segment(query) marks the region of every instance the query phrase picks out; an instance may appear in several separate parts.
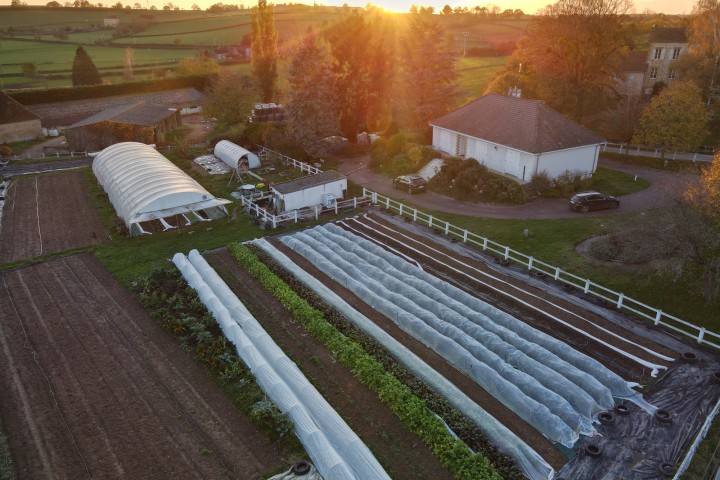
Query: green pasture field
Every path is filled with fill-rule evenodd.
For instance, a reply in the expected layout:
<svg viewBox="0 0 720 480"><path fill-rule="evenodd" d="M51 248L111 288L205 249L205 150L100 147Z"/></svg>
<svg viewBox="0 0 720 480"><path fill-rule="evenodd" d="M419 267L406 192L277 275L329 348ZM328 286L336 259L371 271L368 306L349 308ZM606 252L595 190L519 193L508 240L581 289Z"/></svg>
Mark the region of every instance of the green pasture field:
<svg viewBox="0 0 720 480"><path fill-rule="evenodd" d="M164 22L182 20L208 15L206 12L184 11L145 10L91 9L59 8L30 7L22 8L10 8L5 6L0 8L0 29L31 27L40 27L44 30L49 31L68 25L75 27L84 27L91 23L103 25L103 19L112 15L117 16L121 22L127 22L134 18L138 18L142 15L154 15L157 22Z"/></svg>
<svg viewBox="0 0 720 480"><path fill-rule="evenodd" d="M458 100L458 105L462 105L482 96L486 87L496 72L505 64L507 57L501 56L497 57L467 57L463 58L458 62L457 69L460 76L458 83L460 94Z"/></svg>

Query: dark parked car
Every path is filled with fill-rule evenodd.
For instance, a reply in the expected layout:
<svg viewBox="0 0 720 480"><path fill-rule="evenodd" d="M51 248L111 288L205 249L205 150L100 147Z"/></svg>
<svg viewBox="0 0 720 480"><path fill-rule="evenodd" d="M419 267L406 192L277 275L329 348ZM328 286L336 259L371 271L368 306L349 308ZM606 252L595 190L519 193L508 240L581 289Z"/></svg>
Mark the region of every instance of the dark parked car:
<svg viewBox="0 0 720 480"><path fill-rule="evenodd" d="M582 192L575 195L570 199L569 204L570 209L584 213L587 213L592 210L611 208L618 208L620 203L616 197L596 192Z"/></svg>
<svg viewBox="0 0 720 480"><path fill-rule="evenodd" d="M396 177L393 181L393 187L399 189L408 191L411 194L426 191L427 187L427 182L424 178L417 174L409 174L407 175L403 175Z"/></svg>

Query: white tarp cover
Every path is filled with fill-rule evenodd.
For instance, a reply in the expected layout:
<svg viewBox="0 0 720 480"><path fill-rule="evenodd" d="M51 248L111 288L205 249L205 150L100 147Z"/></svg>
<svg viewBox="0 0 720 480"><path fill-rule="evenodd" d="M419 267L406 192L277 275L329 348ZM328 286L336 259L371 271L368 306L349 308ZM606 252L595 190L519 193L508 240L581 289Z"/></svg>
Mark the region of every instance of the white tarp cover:
<svg viewBox="0 0 720 480"><path fill-rule="evenodd" d="M283 237L282 241L415 337L427 345L497 398L550 439L569 447L573 445L580 435L591 435L595 433L592 422L597 412L612 406L612 396L626 396L634 393L625 381L593 359L530 327L509 315L469 295L379 247L334 225L326 225Z"/></svg>
<svg viewBox="0 0 720 480"><path fill-rule="evenodd" d="M220 159L229 166L236 169L243 158L246 159L248 168L252 169L260 167L260 160L257 155L241 147L234 143L227 140L222 140L214 146L214 155Z"/></svg>
<svg viewBox="0 0 720 480"><path fill-rule="evenodd" d="M196 290L201 301L214 316L226 336L234 345L238 354L250 369L263 390L282 412L288 413L294 423L296 434L305 447L315 466L324 478L343 480L390 479L367 447L277 345L237 297L197 251L193 249L187 257L181 253L174 254L173 261L189 285Z"/></svg>
<svg viewBox="0 0 720 480"><path fill-rule="evenodd" d="M220 198L216 198L182 170L150 146L135 142L123 142L105 148L93 160L92 169L99 182L105 190L119 217L123 219L128 228L135 223L221 206L232 202Z"/></svg>
<svg viewBox="0 0 720 480"><path fill-rule="evenodd" d="M340 312L355 326L376 341L413 374L436 392L443 396L448 402L480 428L492 444L515 460L518 466L530 480L546 480L553 478L554 470L538 453L444 377L403 345L361 313L356 310L321 282L301 268L267 241L263 238L253 242L302 283L314 292L325 302Z"/></svg>

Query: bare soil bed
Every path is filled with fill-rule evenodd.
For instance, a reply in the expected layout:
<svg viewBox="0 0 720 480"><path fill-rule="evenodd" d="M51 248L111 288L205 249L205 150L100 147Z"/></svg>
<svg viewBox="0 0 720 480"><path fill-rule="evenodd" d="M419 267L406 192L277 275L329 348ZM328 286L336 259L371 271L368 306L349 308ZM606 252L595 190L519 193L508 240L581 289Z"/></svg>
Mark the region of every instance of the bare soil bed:
<svg viewBox="0 0 720 480"><path fill-rule="evenodd" d="M82 254L3 272L0 299L0 381L0 420L7 433L18 478L78 479L83 478L226 478L253 479L285 465L270 441L244 418L199 366L195 363L149 318L140 305L111 278L90 254Z"/></svg>
<svg viewBox="0 0 720 480"><path fill-rule="evenodd" d="M88 190L84 171L72 171L28 177L19 177L13 180L9 189L2 217L2 228L0 232L0 263L7 263L103 242L107 237L107 233Z"/></svg>

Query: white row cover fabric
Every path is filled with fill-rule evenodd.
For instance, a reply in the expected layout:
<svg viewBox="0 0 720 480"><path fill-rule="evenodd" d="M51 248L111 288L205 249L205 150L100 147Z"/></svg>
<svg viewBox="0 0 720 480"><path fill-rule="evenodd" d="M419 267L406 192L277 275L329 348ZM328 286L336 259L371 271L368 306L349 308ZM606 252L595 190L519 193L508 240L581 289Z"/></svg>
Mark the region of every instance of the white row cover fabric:
<svg viewBox="0 0 720 480"><path fill-rule="evenodd" d="M239 164L244 160L247 164L247 168L252 169L260 167L261 163L259 157L255 154L234 143L227 140L222 140L214 146L214 155L233 169L237 169Z"/></svg>
<svg viewBox="0 0 720 480"><path fill-rule="evenodd" d="M299 281L315 293L325 302L343 314L353 325L376 341L410 372L436 392L443 396L449 403L481 429L491 443L501 451L514 459L518 466L530 480L547 480L553 478L554 470L540 455L501 423L478 405L453 384L369 319L351 306L321 282L298 266L289 258L264 239L260 239L252 242L287 270Z"/></svg>
<svg viewBox="0 0 720 480"><path fill-rule="evenodd" d="M521 322L425 272L373 244L334 225L328 225L283 237L284 243L305 257L327 274L354 292L366 302L386 315L406 331L427 345L505 404L550 439L569 447L577 441L579 434L590 435L596 433L591 421L596 413L612 406L612 392L635 394L623 380L597 362L565 345L562 354L534 344L532 340L523 341L522 335L511 328L497 326L499 312L504 314L503 321Z"/></svg>
<svg viewBox="0 0 720 480"><path fill-rule="evenodd" d="M289 414L294 423L296 433L322 476L329 479L350 480L376 479L381 480L390 478L370 451L288 357L283 352L222 280L197 251L193 249L187 257L179 252L173 257L173 261L189 284L197 291L202 302L213 314L227 338L234 344L238 354L248 366L264 391L280 410Z"/></svg>
<svg viewBox="0 0 720 480"><path fill-rule="evenodd" d="M133 224L165 217L222 206L231 202L227 200L214 197L197 182L152 147L138 142L123 142L105 148L93 160L92 169L99 182L107 193L119 217L123 219L128 229Z"/></svg>

